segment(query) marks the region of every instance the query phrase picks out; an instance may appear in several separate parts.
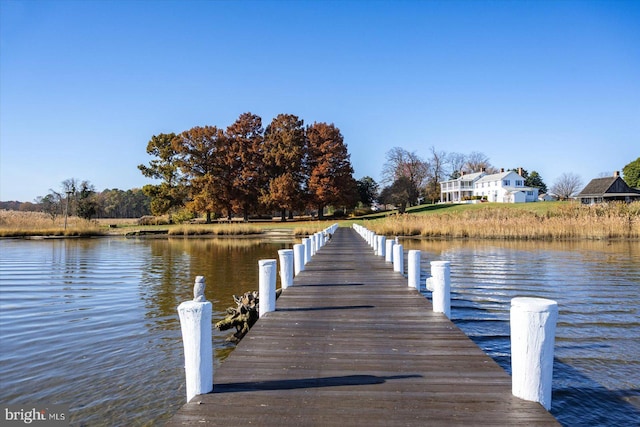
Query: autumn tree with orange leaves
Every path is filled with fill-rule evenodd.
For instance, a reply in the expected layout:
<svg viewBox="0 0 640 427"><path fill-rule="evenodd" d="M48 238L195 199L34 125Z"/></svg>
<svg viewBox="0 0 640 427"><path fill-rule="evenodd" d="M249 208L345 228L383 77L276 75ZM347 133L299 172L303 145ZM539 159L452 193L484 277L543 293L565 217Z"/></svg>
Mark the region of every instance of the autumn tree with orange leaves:
<svg viewBox="0 0 640 427"><path fill-rule="evenodd" d="M354 206L357 202L357 186L353 176L353 169L350 162L350 158L340 130L333 124L315 123L307 128L306 132L308 147L308 158L307 162L309 171L308 190L309 204L317 209L319 218L323 218L324 208L329 205L344 206Z"/></svg>
<svg viewBox="0 0 640 427"><path fill-rule="evenodd" d="M264 141L262 119L256 115L248 112L240 115L234 123L228 127L226 133L229 145L227 151L226 160L234 172L232 178L233 208L238 212L242 212L244 220L247 221L250 213L256 213L259 208L258 200L261 190L265 187L266 179L263 160L264 150Z"/></svg>
<svg viewBox="0 0 640 427"><path fill-rule="evenodd" d="M285 221L287 211L292 218L294 211L302 211L308 207L317 209L320 217L328 205L355 206L357 199L357 188L347 149L339 129L332 124L316 123L305 129L303 120L292 114L279 114L264 130L261 117L248 112L240 115L236 121L224 130L214 126L194 127L177 135L171 134L155 137L147 151L159 159L150 161L150 166L138 166L146 176L164 179L172 183L174 176L180 177L181 188L188 189L187 208L196 212L205 212L210 223L212 213L223 213L231 220L233 213L242 213L245 222L251 214L280 210ZM158 192L150 195L158 198L163 207L167 204L165 194Z"/></svg>
<svg viewBox="0 0 640 427"><path fill-rule="evenodd" d="M264 151L263 162L268 182L267 187L263 191L260 199L265 205L281 211L281 220L286 221L287 209L292 217L292 210L304 208L304 185L306 177L305 173L307 150L306 139L303 120L294 115L288 114L278 114L266 128L264 140Z"/></svg>
<svg viewBox="0 0 640 427"><path fill-rule="evenodd" d="M232 168L225 158L227 143L227 138L223 130L213 126L205 126L203 127L195 127L187 131L182 132L173 142L174 148L179 155L178 166L184 174L189 179L191 199L187 206L192 210L206 213L206 222L211 222L211 216L212 212L225 211L231 216L232 202L232 183L230 179Z"/></svg>

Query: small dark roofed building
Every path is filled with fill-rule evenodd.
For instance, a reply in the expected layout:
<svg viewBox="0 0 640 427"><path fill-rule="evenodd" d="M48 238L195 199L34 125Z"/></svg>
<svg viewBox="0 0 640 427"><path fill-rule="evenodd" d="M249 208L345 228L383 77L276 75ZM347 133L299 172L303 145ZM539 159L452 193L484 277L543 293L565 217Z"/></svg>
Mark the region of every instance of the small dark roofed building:
<svg viewBox="0 0 640 427"><path fill-rule="evenodd" d="M612 177L599 178L593 179L586 186L576 197L584 204L591 204L612 201L624 201L628 203L635 200L640 200L640 190L629 187L623 179L619 175L617 170Z"/></svg>

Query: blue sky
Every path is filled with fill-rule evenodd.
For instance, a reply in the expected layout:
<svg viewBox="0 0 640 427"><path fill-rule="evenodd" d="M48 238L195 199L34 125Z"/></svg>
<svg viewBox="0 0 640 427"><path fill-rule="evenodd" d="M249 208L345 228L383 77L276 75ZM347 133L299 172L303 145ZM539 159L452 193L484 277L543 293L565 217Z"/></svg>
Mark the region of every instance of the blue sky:
<svg viewBox="0 0 640 427"><path fill-rule="evenodd" d="M430 146L446 152L484 152L494 166L538 171L549 186L564 172L578 173L585 183L603 173L611 173L640 156L640 1L236 1L37 1L0 0L0 200L32 201L70 177L91 181L99 192L107 188L131 189L152 182L140 174L136 165L152 160L144 149L153 134L183 131L197 125L227 126L246 110L261 116L265 126L279 113L297 114L308 125L315 121L334 123L344 133L357 179L368 175L379 181L387 150L398 146L428 158Z"/></svg>

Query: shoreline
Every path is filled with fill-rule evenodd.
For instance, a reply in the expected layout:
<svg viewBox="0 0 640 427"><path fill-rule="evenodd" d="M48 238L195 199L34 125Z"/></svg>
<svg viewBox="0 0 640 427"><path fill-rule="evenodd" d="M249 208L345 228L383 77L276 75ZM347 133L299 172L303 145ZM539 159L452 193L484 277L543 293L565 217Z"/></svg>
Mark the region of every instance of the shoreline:
<svg viewBox="0 0 640 427"><path fill-rule="evenodd" d="M265 232L250 234L217 234L213 233L203 234L172 234L166 233L120 234L109 233L105 234L77 235L66 236L62 235L44 235L40 234L13 236L0 236L0 240L50 240L73 239L93 239L114 238L137 239L258 239L273 240L287 238L295 239L309 236L309 234L298 234L292 233L285 236L275 236ZM504 241L533 242L571 242L590 241L613 242L633 242L640 241L640 237L635 236L629 237L616 237L578 236L557 238L553 237L529 237L507 236L487 236L483 237L473 236L431 236L395 234L391 233L386 235L408 240L435 241L441 242L445 241L460 242Z"/></svg>
<svg viewBox="0 0 640 427"><path fill-rule="evenodd" d="M373 219L367 216L341 219L327 218L302 221L277 221L254 223L211 223L147 225L136 224L136 219L98 219L90 221L71 218L69 228L63 229L61 224L42 219L42 214L27 215L13 212L0 219L0 238L20 238L27 239L50 238L87 238L117 236L132 238L235 238L275 236L279 238L301 238L322 229L328 224L337 222L341 227L350 227L353 223L366 224L367 228L380 235L430 240L539 241L640 241L640 201L629 204L615 203L599 205L585 205L569 202L545 202L533 204L519 204L453 205L449 206L431 205L421 205L401 214L390 212L385 217Z"/></svg>

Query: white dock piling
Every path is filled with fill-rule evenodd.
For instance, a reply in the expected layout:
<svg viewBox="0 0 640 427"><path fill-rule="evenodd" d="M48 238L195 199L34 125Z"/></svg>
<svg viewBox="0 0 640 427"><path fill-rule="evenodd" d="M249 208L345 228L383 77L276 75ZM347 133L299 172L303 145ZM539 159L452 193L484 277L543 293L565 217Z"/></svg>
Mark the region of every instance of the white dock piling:
<svg viewBox="0 0 640 427"><path fill-rule="evenodd" d="M393 267L394 271L404 274L404 259L403 244L396 244L393 248L394 255L393 256Z"/></svg>
<svg viewBox="0 0 640 427"><path fill-rule="evenodd" d="M277 263L275 259L258 260L259 270L259 317L262 317L265 313L275 311L275 306L276 300L275 296L276 288L276 265Z"/></svg>
<svg viewBox="0 0 640 427"><path fill-rule="evenodd" d="M450 315L450 261L431 261L431 273L430 284L433 289L432 299L433 311L439 313L444 313L449 319Z"/></svg>
<svg viewBox="0 0 640 427"><path fill-rule="evenodd" d="M385 256L386 242L386 237L384 236L378 235L377 238L376 255L384 257Z"/></svg>
<svg viewBox="0 0 640 427"><path fill-rule="evenodd" d="M419 250L408 250L408 286L420 290L420 273L421 251Z"/></svg>
<svg viewBox="0 0 640 427"><path fill-rule="evenodd" d="M305 248L304 244L294 244L293 248L294 254L294 273L296 276L302 271L304 271L305 257Z"/></svg>
<svg viewBox="0 0 640 427"><path fill-rule="evenodd" d="M194 300L181 303L178 308L184 349L187 403L197 395L211 392L213 388L213 369L212 330L212 304L204 298L205 281L203 276L196 276L194 290Z"/></svg>
<svg viewBox="0 0 640 427"><path fill-rule="evenodd" d="M304 245L305 249L305 262L304 260L305 266L311 259L311 242L309 238L303 238L302 241Z"/></svg>
<svg viewBox="0 0 640 427"><path fill-rule="evenodd" d="M294 263L294 251L291 249L283 249L278 251L279 258L280 264L280 274L281 286L283 290L293 285Z"/></svg>
<svg viewBox="0 0 640 427"><path fill-rule="evenodd" d="M555 332L558 315L558 306L556 301L540 298L518 297L511 300L510 320L511 336L512 394L517 397L526 400L539 402L548 411L551 407L551 399L554 352Z"/></svg>
<svg viewBox="0 0 640 427"><path fill-rule="evenodd" d="M395 244L395 240L390 239L386 240L385 258L385 262L387 262L392 263L393 261L394 251L393 253L393 248Z"/></svg>
<svg viewBox="0 0 640 427"><path fill-rule="evenodd" d="M316 252L316 236L317 235L313 234L309 236L310 242L310 253L311 257L315 256Z"/></svg>

